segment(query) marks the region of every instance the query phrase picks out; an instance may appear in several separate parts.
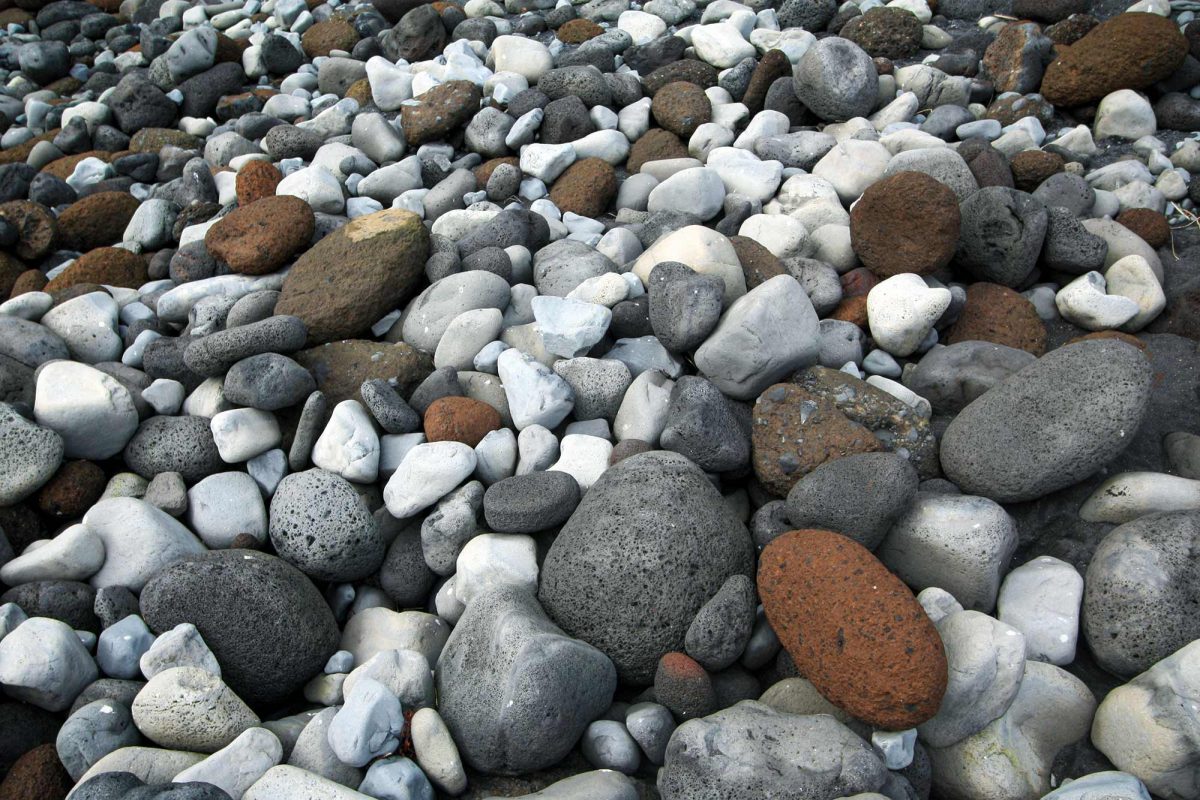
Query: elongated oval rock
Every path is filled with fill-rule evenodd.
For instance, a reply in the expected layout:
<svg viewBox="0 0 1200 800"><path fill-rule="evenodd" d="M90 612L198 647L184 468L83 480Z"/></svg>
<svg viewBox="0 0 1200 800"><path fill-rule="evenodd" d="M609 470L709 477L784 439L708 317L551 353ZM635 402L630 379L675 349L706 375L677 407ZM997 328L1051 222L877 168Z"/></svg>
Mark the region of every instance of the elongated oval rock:
<svg viewBox="0 0 1200 800"><path fill-rule="evenodd" d="M757 587L768 620L801 673L831 702L871 725L892 730L908 729L935 716L947 686L947 660L939 633L909 589L866 549L847 537L827 530L790 531L772 541L761 553Z"/></svg>
<svg viewBox="0 0 1200 800"><path fill-rule="evenodd" d="M1084 341L1055 350L1002 382L966 407L948 427L941 442L941 465L947 476L965 492L982 495L1000 502L1017 502L1036 498L1080 481L1118 456L1131 442L1146 413L1150 397L1151 367L1139 350L1122 342L1107 339Z"/></svg>

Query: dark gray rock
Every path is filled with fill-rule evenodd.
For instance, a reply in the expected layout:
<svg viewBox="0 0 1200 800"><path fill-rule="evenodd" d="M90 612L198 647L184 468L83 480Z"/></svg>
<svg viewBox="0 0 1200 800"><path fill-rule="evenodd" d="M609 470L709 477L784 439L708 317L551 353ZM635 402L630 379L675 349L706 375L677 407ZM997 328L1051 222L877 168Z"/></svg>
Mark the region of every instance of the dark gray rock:
<svg viewBox="0 0 1200 800"><path fill-rule="evenodd" d="M35 368L47 361L69 359L70 355L66 344L61 337L40 324L12 316L0 316L0 354L8 357L30 368Z"/></svg>
<svg viewBox="0 0 1200 800"><path fill-rule="evenodd" d="M566 521L579 504L581 495L577 481L565 472L541 471L504 479L489 486L483 497L483 513L490 530L506 533L533 533L554 528Z"/></svg>
<svg viewBox="0 0 1200 800"><path fill-rule="evenodd" d="M449 396L461 397L466 395L458 381L457 372L453 367L444 367L435 370L415 389L409 399L408 404L419 414L423 415L427 409L435 400Z"/></svg>
<svg viewBox="0 0 1200 800"><path fill-rule="evenodd" d="M832 19L837 11L837 0L784 0L777 13L781 28L799 27L814 33L823 31Z"/></svg>
<svg viewBox="0 0 1200 800"><path fill-rule="evenodd" d="M286 158L302 158L306 160L310 160L323 143L322 138L314 132L291 125L282 125L271 128L264 137L263 147L273 160L277 161Z"/></svg>
<svg viewBox="0 0 1200 800"><path fill-rule="evenodd" d="M569 95L549 102L544 109L544 119L539 129L540 141L549 144L569 143L596 131L596 127L588 113L588 108L577 96Z"/></svg>
<svg viewBox="0 0 1200 800"><path fill-rule="evenodd" d="M714 597L700 609L685 635L685 652L709 671L718 672L732 666L742 654L753 630L757 603L754 582L745 575L738 574L730 577Z"/></svg>
<svg viewBox="0 0 1200 800"><path fill-rule="evenodd" d="M1125 679L1142 672L1200 636L1200 619L1193 611L1200 599L1200 565L1193 555L1200 546L1200 512L1169 512L1148 515L1120 526L1107 535L1097 549L1086 573L1082 615L1083 634L1099 665Z"/></svg>
<svg viewBox="0 0 1200 800"><path fill-rule="evenodd" d="M339 642L339 629L323 596L303 573L273 555L243 550L219 550L186 558L157 572L140 593L142 616L154 632L162 633L185 621L195 625L221 666L223 680L243 699L251 703L276 703L301 688L312 677L320 673Z"/></svg>
<svg viewBox="0 0 1200 800"><path fill-rule="evenodd" d="M176 417L153 416L143 421L124 449L124 459L129 468L148 480L162 472L178 472L188 484L193 484L208 476L225 470L227 466L221 459L211 431L210 420L203 417L185 415Z"/></svg>
<svg viewBox="0 0 1200 800"><path fill-rule="evenodd" d="M59 620L77 629L99 633L99 621L94 612L95 589L85 583L61 580L50 580L26 583L10 589L0 596L0 605L11 602L20 607L28 617L47 617Z"/></svg>
<svg viewBox="0 0 1200 800"><path fill-rule="evenodd" d="M878 100L878 79L874 64L870 56L853 42L836 36L818 40L801 58L794 71L793 89L800 102L820 118L827 121L843 121L851 118L870 115ZM789 0L789 2L806 2L806 0Z"/></svg>
<svg viewBox="0 0 1200 800"><path fill-rule="evenodd" d="M762 797L797 800L851 796L880 789L888 778L888 771L866 742L831 716L786 714L754 701L746 701L707 717L691 720L677 728L668 744L657 787L663 800L731 800L735 798Z"/></svg>
<svg viewBox="0 0 1200 800"><path fill-rule="evenodd" d="M238 405L271 411L287 408L303 401L316 389L316 383L309 371L290 358L276 353L263 353L240 360L230 368L224 379L224 395L227 400Z"/></svg>
<svg viewBox="0 0 1200 800"><path fill-rule="evenodd" d="M228 794L217 786L207 783L197 782L173 783L150 785L133 789L123 796L123 800L232 800Z"/></svg>
<svg viewBox="0 0 1200 800"><path fill-rule="evenodd" d="M178 113L178 106L160 89L149 81L141 71L135 69L124 76L105 100L112 112L117 127L123 132L131 135L144 128L155 128L172 127Z"/></svg>
<svg viewBox="0 0 1200 800"><path fill-rule="evenodd" d="M649 290L649 312L651 325L657 338L669 350L676 353L697 348L717 326L723 307L725 284L721 277L699 274L680 262L661 262L651 270Z"/></svg>
<svg viewBox="0 0 1200 800"><path fill-rule="evenodd" d="M874 551L883 540L895 520L906 510L918 491L919 479L916 469L904 458L889 451L851 455L826 461L795 484L787 496L787 513L794 529L826 529L844 535Z"/></svg>
<svg viewBox="0 0 1200 800"><path fill-rule="evenodd" d="M0 477L0 505L7 506L23 500L42 486L54 475L62 462L64 447L63 438L53 430L41 427L18 413L12 406L0 402L0 462L4 467Z"/></svg>
<svg viewBox="0 0 1200 800"><path fill-rule="evenodd" d="M409 433L419 430L421 423L421 418L403 399L389 381L382 379L371 379L362 384L360 391L364 403L374 418L387 434L398 434Z"/></svg>
<svg viewBox="0 0 1200 800"><path fill-rule="evenodd" d="M94 701L72 713L58 733L56 741L56 749L60 760L73 779L77 780L95 763L101 758L119 748L139 744L141 737L133 722L129 706L106 698Z"/></svg>
<svg viewBox="0 0 1200 800"><path fill-rule="evenodd" d="M382 563L386 552L385 544L372 514L359 494L349 482L332 472L316 468L283 477L271 501L269 519L270 538L281 558L317 580L343 582L361 579L376 571Z"/></svg>
<svg viewBox="0 0 1200 800"><path fill-rule="evenodd" d="M917 394L927 399L936 414L956 414L988 390L1013 374L1036 361L1036 357L1027 351L983 341L967 341L930 349L912 369L904 375L903 383Z"/></svg>
<svg viewBox="0 0 1200 800"><path fill-rule="evenodd" d="M71 797L75 800L122 800L132 791L145 786L144 782L131 773L125 772L109 772L97 775L76 787L72 792Z"/></svg>
<svg viewBox="0 0 1200 800"><path fill-rule="evenodd" d="M488 774L518 774L551 766L568 754L589 723L610 706L617 678L612 662L598 649L568 636L558 629L526 590L504 586L476 595L453 630L439 659L436 672L439 710L467 764Z"/></svg>
<svg viewBox="0 0 1200 800"><path fill-rule="evenodd" d="M328 419L329 411L328 401L323 392L318 390L310 394L304 404L288 454L288 467L293 472L301 471L309 467L312 450Z"/></svg>
<svg viewBox="0 0 1200 800"><path fill-rule="evenodd" d="M522 245L534 253L549 242L549 229L546 220L538 214L518 209L506 209L488 221L477 226L469 233L458 241L458 250L461 257L466 257L486 247L497 247L504 248L514 245Z"/></svg>
<svg viewBox="0 0 1200 800"><path fill-rule="evenodd" d="M748 409L725 396L713 383L699 376L683 376L676 381L672 390L665 426L660 437L661 449L681 453L707 472L730 472L744 469L750 464L750 433Z"/></svg>
<svg viewBox="0 0 1200 800"><path fill-rule="evenodd" d="M1047 211L1042 202L1026 192L1000 186L987 186L972 194L960 204L961 219L960 236L956 256L956 263L980 280L993 282L1012 287L1020 286L1035 268L1047 227Z"/></svg>
<svg viewBox="0 0 1200 800"><path fill-rule="evenodd" d="M590 278L617 271L617 267L608 257L583 242L563 238L536 251L533 260L534 283L540 294L564 297L581 283Z"/></svg>
<svg viewBox="0 0 1200 800"><path fill-rule="evenodd" d="M572 95L578 96L589 108L598 105L608 105L611 101L611 92L602 72L596 66L567 66L551 70L539 78L536 88L552 100Z"/></svg>
<svg viewBox="0 0 1200 800"><path fill-rule="evenodd" d="M565 631L594 645L611 657L624 681L648 685L662 654L682 649L685 634L696 613L733 574L752 575L754 550L747 530L697 465L680 455L666 452L649 452L630 457L609 468L593 486L555 539L544 561L539 596L548 613ZM652 602L655 597L670 598L670 602Z"/></svg>
<svg viewBox="0 0 1200 800"><path fill-rule="evenodd" d="M408 526L399 532L388 548L387 553L379 572L380 586L400 608L424 607L436 576L425 562L422 546L420 526ZM385 508L381 513L387 513Z"/></svg>
<svg viewBox="0 0 1200 800"><path fill-rule="evenodd" d="M214 333L192 341L187 346L183 358L187 367L199 375L210 377L222 375L240 360L263 353L292 353L304 347L307 337L307 328L298 317L279 315L261 321Z"/></svg>
<svg viewBox="0 0 1200 800"><path fill-rule="evenodd" d="M1033 192L1033 196L1048 208L1060 207L1065 209L1076 217L1086 215L1094 205L1095 191L1084 178L1070 173L1060 172L1045 179Z"/></svg>
<svg viewBox="0 0 1200 800"><path fill-rule="evenodd" d="M1093 340L1070 345L1050 353L993 388L966 407L947 428L942 440L941 463L946 475L964 490L1002 502L1027 501L1080 481L1117 457L1129 444L1147 412L1150 397L1151 369L1144 355L1131 345L1111 340Z"/></svg>
<svg viewBox="0 0 1200 800"><path fill-rule="evenodd" d="M1081 275L1090 271L1102 269L1108 252L1108 244L1104 239L1089 232L1072 212L1062 207L1047 207L1047 227L1042 249L1042 262L1049 269L1074 275Z"/></svg>

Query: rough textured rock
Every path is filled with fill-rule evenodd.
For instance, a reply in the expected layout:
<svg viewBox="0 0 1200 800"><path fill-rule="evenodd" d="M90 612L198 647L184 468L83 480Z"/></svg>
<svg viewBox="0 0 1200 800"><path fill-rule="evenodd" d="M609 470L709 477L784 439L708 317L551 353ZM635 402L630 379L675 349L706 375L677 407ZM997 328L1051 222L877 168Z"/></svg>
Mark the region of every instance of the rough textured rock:
<svg viewBox="0 0 1200 800"><path fill-rule="evenodd" d="M591 488L552 544L543 564L539 597L548 614L569 634L594 645L611 658L623 679L644 685L652 679L659 658L667 652L682 650L687 630L695 614L733 574L751 574L753 546L748 532L695 464L682 456L664 451L635 455L608 469Z"/></svg>
<svg viewBox="0 0 1200 800"><path fill-rule="evenodd" d="M837 533L817 530L790 531L772 541L761 554L757 584L766 615L800 672L829 700L869 724L893 730L912 727L932 717L939 708L947 682L947 662L940 637L926 613L908 588L862 546Z"/></svg>
<svg viewBox="0 0 1200 800"><path fill-rule="evenodd" d="M930 176L917 172L900 172L871 185L851 210L850 219L851 240L854 251L870 270L882 279L904 272L929 274L948 264L953 256L958 239L961 218L956 197L951 189Z"/></svg>

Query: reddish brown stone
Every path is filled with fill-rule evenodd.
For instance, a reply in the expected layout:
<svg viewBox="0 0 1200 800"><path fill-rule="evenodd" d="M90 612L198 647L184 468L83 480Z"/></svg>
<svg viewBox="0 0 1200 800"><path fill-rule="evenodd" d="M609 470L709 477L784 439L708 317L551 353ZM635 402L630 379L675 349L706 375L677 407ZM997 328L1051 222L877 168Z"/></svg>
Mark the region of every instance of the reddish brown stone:
<svg viewBox="0 0 1200 800"><path fill-rule="evenodd" d="M372 379L382 379L394 381L398 392L407 397L433 370L431 357L403 343L378 342L366 340L346 340L320 345L295 353L292 357L312 374L319 390L325 393L330 407L350 398L362 403L360 389L363 382Z"/></svg>
<svg viewBox="0 0 1200 800"><path fill-rule="evenodd" d="M888 58L880 57L876 57L872 59L877 75L891 75L894 71L894 62Z"/></svg>
<svg viewBox="0 0 1200 800"><path fill-rule="evenodd" d="M263 545L254 535L247 533L240 533L235 536L230 545L230 549L263 550Z"/></svg>
<svg viewBox="0 0 1200 800"><path fill-rule="evenodd" d="M604 213L617 194L618 184L613 166L598 158L586 158L571 165L554 183L549 196L551 201L563 212L569 211L587 217L598 217Z"/></svg>
<svg viewBox="0 0 1200 800"><path fill-rule="evenodd" d="M479 189L484 189L494 170L502 164L508 164L519 168L519 159L516 157L501 157L490 159L474 169L473 172Z"/></svg>
<svg viewBox="0 0 1200 800"><path fill-rule="evenodd" d="M61 128L57 128L42 134L38 135L29 140L11 148L0 150L0 164L14 163L19 161L23 162L27 160L34 147L41 141L51 141L61 132Z"/></svg>
<svg viewBox="0 0 1200 800"><path fill-rule="evenodd" d="M20 757L13 765L0 787L0 800L63 800L72 787L73 782L58 758L54 744L43 744L29 751Z"/></svg>
<svg viewBox="0 0 1200 800"><path fill-rule="evenodd" d="M40 270L34 269L29 269L22 272L15 281L11 291L11 296L15 297L27 292L36 291L41 291L47 283L46 277Z"/></svg>
<svg viewBox="0 0 1200 800"><path fill-rule="evenodd" d="M1037 91L1043 72L1042 54L1049 51L1049 43L1042 34L1039 26L1034 23L1027 22L1007 25L985 51L982 61L985 72L991 79L998 93L1009 92L1028 93Z"/></svg>
<svg viewBox="0 0 1200 800"><path fill-rule="evenodd" d="M7 222L17 231L18 240L12 251L20 258L29 261L40 259L51 251L58 235L59 225L54 216L46 207L37 202L26 200L14 200L0 204L0 218Z"/></svg>
<svg viewBox="0 0 1200 800"><path fill-rule="evenodd" d="M146 263L142 257L122 248L106 247L99 247L84 254L72 264L47 283L43 290L52 293L67 289L80 284L104 284L128 288L137 288L148 280Z"/></svg>
<svg viewBox="0 0 1200 800"><path fill-rule="evenodd" d="M922 24L916 16L904 9L887 7L876 7L847 21L838 35L860 46L868 55L893 60L907 58L915 54L921 48Z"/></svg>
<svg viewBox="0 0 1200 800"><path fill-rule="evenodd" d="M1041 93L1050 104L1070 107L1092 103L1117 90L1145 88L1170 76L1183 62L1189 51L1188 42L1172 19L1148 13L1128 12L1119 14L1097 26L1073 45L1059 48L1057 58L1047 67L1041 86Z"/></svg>
<svg viewBox="0 0 1200 800"><path fill-rule="evenodd" d="M791 77L793 69L791 64L783 50L773 49L765 53L752 73L751 78L741 102L754 114L762 110L770 86L778 79L782 77Z"/></svg>
<svg viewBox="0 0 1200 800"><path fill-rule="evenodd" d="M866 294L844 298L829 316L829 318L854 323L865 330L868 324L867 307L867 301Z"/></svg>
<svg viewBox="0 0 1200 800"><path fill-rule="evenodd" d="M1163 247L1170 241L1171 233L1170 225L1165 215L1152 209L1139 208L1123 210L1117 217L1116 221L1143 239L1147 244L1156 249Z"/></svg>
<svg viewBox="0 0 1200 800"><path fill-rule="evenodd" d="M424 431L428 442L447 441L456 441L475 447L486 434L502 427L501 417L496 409L484 402L466 397L447 396L434 401L427 409L424 416Z"/></svg>
<svg viewBox="0 0 1200 800"><path fill-rule="evenodd" d="M1028 95L1008 94L995 99L989 107L985 115L986 119L995 119L1005 126L1012 124L1023 118L1034 117L1045 125L1050 125L1054 115L1054 108L1038 95Z"/></svg>
<svg viewBox="0 0 1200 800"><path fill-rule="evenodd" d="M1066 19L1048 26L1044 31L1047 37L1056 45L1072 45L1086 35L1099 24L1099 20L1090 14L1084 13L1072 14Z"/></svg>
<svg viewBox="0 0 1200 800"><path fill-rule="evenodd" d="M277 187L283 177L277 167L265 160L255 160L249 162L238 171L235 183L236 193L238 204L243 207L262 199L273 197Z"/></svg>
<svg viewBox="0 0 1200 800"><path fill-rule="evenodd" d="M329 55L332 50L351 51L360 38L353 25L345 19L330 19L322 22L318 22L307 29L301 36L301 46L306 55L310 58Z"/></svg>
<svg viewBox="0 0 1200 800"><path fill-rule="evenodd" d="M961 219L956 196L950 188L926 174L917 172L900 172L871 185L853 207L850 217L851 245L865 266L882 279L902 273L930 274L949 263L955 252Z"/></svg>
<svg viewBox="0 0 1200 800"><path fill-rule="evenodd" d="M688 149L679 137L669 131L659 128L653 128L632 144L627 162L627 171L631 174L638 172L645 163L658 160L688 157Z"/></svg>
<svg viewBox="0 0 1200 800"><path fill-rule="evenodd" d="M700 125L712 121L712 105L703 88L693 83L682 81L676 81L663 86L653 97L651 109L654 118L661 127L678 135L683 139L690 137Z"/></svg>
<svg viewBox="0 0 1200 800"><path fill-rule="evenodd" d="M801 673L831 703L873 726L890 730L910 729L936 715L946 688L948 674L944 647L936 629L910 590L862 545L836 532L800 529L775 538L762 552L758 574L758 590L769 623Z"/></svg>
<svg viewBox="0 0 1200 800"><path fill-rule="evenodd" d="M840 282L843 292L843 298L866 296L874 286L880 282L879 278L867 268L859 267L840 275Z"/></svg>
<svg viewBox="0 0 1200 800"><path fill-rule="evenodd" d="M0 253L0 298L7 298L13 291L26 268L21 262L4 253Z"/></svg>
<svg viewBox="0 0 1200 800"><path fill-rule="evenodd" d="M460 126L470 121L478 110L482 96L480 88L470 81L452 80L434 87L420 96L420 104L401 106L401 125L408 145L415 147L430 141L439 140Z"/></svg>
<svg viewBox="0 0 1200 800"><path fill-rule="evenodd" d="M121 241L126 227L140 204L135 198L125 192L100 192L83 198L69 206L58 218L58 223L62 246L78 251L83 252Z"/></svg>
<svg viewBox="0 0 1200 800"><path fill-rule="evenodd" d="M358 103L361 108L373 104L373 97L368 79L362 78L350 85L346 91L345 97L353 99Z"/></svg>
<svg viewBox="0 0 1200 800"><path fill-rule="evenodd" d="M1020 152L1012 156L1009 163L1013 176L1014 186L1019 190L1031 193L1044 181L1053 175L1063 171L1065 163L1064 158L1056 153L1040 150L1030 150Z"/></svg>
<svg viewBox="0 0 1200 800"><path fill-rule="evenodd" d="M557 29L556 35L559 40L568 44L580 44L602 34L604 30L594 21L584 18L576 18L565 23Z"/></svg>
<svg viewBox="0 0 1200 800"><path fill-rule="evenodd" d="M288 195L268 197L235 210L219 220L207 231L204 241L210 254L228 264L233 271L245 274L258 275L273 272L288 262L296 253L309 244L315 229L315 215L308 203L300 198Z"/></svg>
<svg viewBox="0 0 1200 800"><path fill-rule="evenodd" d="M1045 352L1046 328L1032 303L1018 292L1002 285L990 283L975 283L968 287L966 303L958 319L948 332L946 343L951 344L966 341L984 341L1024 350L1038 357Z"/></svg>
<svg viewBox="0 0 1200 800"><path fill-rule="evenodd" d="M107 293L106 289L98 283L82 282L65 288L48 291L52 299L52 307L56 307L76 298L95 293Z"/></svg>
<svg viewBox="0 0 1200 800"><path fill-rule="evenodd" d="M106 477L103 469L92 462L84 460L66 461L44 487L39 491L37 499L39 509L44 513L53 517L64 517L71 518L81 516L99 499L106 485Z"/></svg>
<svg viewBox="0 0 1200 800"><path fill-rule="evenodd" d="M788 274L779 258L772 253L764 246L756 240L738 235L729 237L739 259L748 289L752 289L772 278L781 275Z"/></svg>
<svg viewBox="0 0 1200 800"><path fill-rule="evenodd" d="M670 709L678 719L685 720L705 716L717 710L717 698L710 676L698 662L681 652L670 652L663 655L659 661L654 678L654 700Z"/></svg>

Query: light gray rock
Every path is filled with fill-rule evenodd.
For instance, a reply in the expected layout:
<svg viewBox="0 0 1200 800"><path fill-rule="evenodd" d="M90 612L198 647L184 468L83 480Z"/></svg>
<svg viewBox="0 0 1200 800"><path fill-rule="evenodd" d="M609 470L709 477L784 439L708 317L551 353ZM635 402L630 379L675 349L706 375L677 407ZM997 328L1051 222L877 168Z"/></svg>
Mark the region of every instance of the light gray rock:
<svg viewBox="0 0 1200 800"><path fill-rule="evenodd" d="M1126 772L1114 771L1103 771L1082 776L1066 782L1057 789L1043 796L1043 800L1098 800L1098 798L1112 798L1116 800L1150 800L1150 795L1146 788L1138 778Z"/></svg>
<svg viewBox="0 0 1200 800"><path fill-rule="evenodd" d="M219 677L221 673L220 664L205 642L202 636L192 623L181 623L158 636L150 647L140 658L140 668L144 677L148 679L167 669L187 666L206 670Z"/></svg>
<svg viewBox="0 0 1200 800"><path fill-rule="evenodd" d="M139 615L129 615L103 630L99 636L96 649L96 660L103 673L110 677L124 679L137 678L140 674L140 659L150 648L155 638Z"/></svg>
<svg viewBox="0 0 1200 800"><path fill-rule="evenodd" d="M270 731L261 727L250 727L229 744L202 761L183 770L172 779L174 783L200 782L216 786L233 798L240 798L266 771L280 763L283 755L283 748L278 738Z"/></svg>
<svg viewBox="0 0 1200 800"><path fill-rule="evenodd" d="M331 748L340 761L351 766L363 767L373 759L390 753L398 748L400 735L405 727L400 701L382 684L368 677L360 677L352 690L346 690L345 704L338 710L329 726L328 737Z"/></svg>
<svg viewBox="0 0 1200 800"><path fill-rule="evenodd" d="M422 551L426 565L437 574L445 576L453 574L458 556L464 545L478 533L478 519L482 506L484 487L479 481L471 481L441 499L434 510L421 522L421 535Z"/></svg>
<svg viewBox="0 0 1200 800"><path fill-rule="evenodd" d="M945 694L937 714L917 728L923 742L932 747L948 747L981 731L990 723L1004 714L1017 695L1025 670L1025 638L1014 628L982 613L968 610L950 614L937 621L936 626L946 650L949 678Z"/></svg>
<svg viewBox="0 0 1200 800"><path fill-rule="evenodd" d="M360 787L363 794L383 800L433 800L434 795L432 786L419 767L410 759L400 756L396 756L375 761L368 770Z"/></svg>
<svg viewBox="0 0 1200 800"><path fill-rule="evenodd" d="M410 733L417 762L431 783L439 789L452 795L460 794L465 788L467 781L459 753L449 730L436 710L431 708L421 708L410 719Z"/></svg>
<svg viewBox="0 0 1200 800"><path fill-rule="evenodd" d="M435 503L455 488L473 473L477 464L474 449L460 442L441 441L416 445L409 450L384 488L383 498L389 512L400 519L411 517Z"/></svg>
<svg viewBox="0 0 1200 800"><path fill-rule="evenodd" d="M343 689L347 696L353 694L359 681L365 679L371 679L381 684L408 709L430 708L434 702L433 673L428 662L422 654L412 650L386 650L378 653L351 671L346 677Z"/></svg>
<svg viewBox="0 0 1200 800"><path fill-rule="evenodd" d="M617 272L617 266L607 256L582 242L570 239L561 239L537 251L533 260L533 272L534 284L541 295L565 297L586 280L611 272Z"/></svg>
<svg viewBox="0 0 1200 800"><path fill-rule="evenodd" d="M424 655L431 667L436 664L450 634L450 626L443 620L433 614L417 611L396 612L383 608L369 608L354 614L344 626L340 649L351 651L357 664L364 663L377 653L388 650L414 650Z"/></svg>
<svg viewBox="0 0 1200 800"><path fill-rule="evenodd" d="M581 741L581 751L588 762L598 769L614 770L624 774L633 774L637 769L641 758L638 745L622 723L610 720L597 720L589 725L585 731Z"/></svg>
<svg viewBox="0 0 1200 800"><path fill-rule="evenodd" d="M1080 610L1084 589L1084 579L1072 565L1051 556L1042 556L1031 560L1009 572L999 590L997 617L1022 632L1025 637L1027 658L1063 666L1074 662L1080 623Z"/></svg>
<svg viewBox="0 0 1200 800"><path fill-rule="evenodd" d="M83 517L82 524L103 541L105 552L104 565L89 579L93 587L123 586L137 593L156 571L189 555L205 552L206 548L186 527L161 510L142 500L130 497L114 497L98 501Z"/></svg>
<svg viewBox="0 0 1200 800"><path fill-rule="evenodd" d="M278 765L270 769L246 791L241 800L278 800L283 797L289 800L368 800L369 796L355 791L340 783L291 765Z"/></svg>
<svg viewBox="0 0 1200 800"><path fill-rule="evenodd" d="M1000 505L984 497L919 492L905 512L897 520L875 553L884 564L917 591L936 585L951 593L965 608L989 612L994 608L1001 581L1018 543L1016 523Z"/></svg>
<svg viewBox="0 0 1200 800"><path fill-rule="evenodd" d="M9 696L52 712L58 712L67 709L84 688L99 676L98 670L90 654L70 626L56 619L36 617L24 622L0 641L0 682Z"/></svg>
<svg viewBox="0 0 1200 800"><path fill-rule="evenodd" d="M259 725L259 718L219 677L208 671L193 667L177 667L160 672L150 679L135 698L131 709L134 721L141 733L162 747L205 753L214 753L229 744L247 729Z"/></svg>
<svg viewBox="0 0 1200 800"><path fill-rule="evenodd" d="M533 357L514 348L502 352L497 362L498 373L501 380L515 427L521 430L534 424L548 428L556 427L571 411L574 403L574 395L568 383Z"/></svg>
<svg viewBox="0 0 1200 800"><path fill-rule="evenodd" d="M575 401L572 412L576 420L605 419L614 419L632 379L629 368L618 360L581 357L555 361L553 371L566 381L574 393Z"/></svg>
<svg viewBox="0 0 1200 800"><path fill-rule="evenodd" d="M747 576L738 574L730 577L716 594L698 611L685 635L685 652L710 672L720 672L736 662L743 652L752 632L757 602L753 581Z"/></svg>
<svg viewBox="0 0 1200 800"><path fill-rule="evenodd" d="M663 800L722 800L733 797L775 797L793 800L816 797L848 796L881 788L888 776L887 770L865 742L831 716L802 716L778 712L756 701L746 701L704 718L690 720L677 728L668 745L658 787Z"/></svg>
<svg viewBox="0 0 1200 800"><path fill-rule="evenodd" d="M574 746L587 725L610 705L616 684L616 671L607 657L591 646L567 636L548 619L532 594L520 589L500 588L476 597L457 624L438 663L437 682L441 714L467 762L484 772L508 774L538 769L556 763ZM482 651L491 654L485 661L476 656Z"/></svg>
<svg viewBox="0 0 1200 800"><path fill-rule="evenodd" d="M982 797L1041 797L1051 790L1051 768L1058 751L1086 736L1096 708L1096 701L1082 681L1056 666L1029 661L1019 691L1006 713L975 735L947 748L929 748L935 791L949 800L965 800Z"/></svg>
<svg viewBox="0 0 1200 800"><path fill-rule="evenodd" d="M362 771L355 767L342 763L331 749L328 736L330 724L338 712L338 708L325 708L312 717L297 738L287 760L288 765L330 781L350 787L357 787L362 779ZM291 797L291 795L278 795L284 797Z"/></svg>
<svg viewBox="0 0 1200 800"><path fill-rule="evenodd" d="M819 322L811 302L798 282L789 276L779 275L761 284L733 303L722 317L715 331L695 353L696 367L725 394L739 400L753 399L769 386L798 369L816 363L820 345Z"/></svg>
<svg viewBox="0 0 1200 800"><path fill-rule="evenodd" d="M100 759L82 775L78 783L86 783L91 777L110 772L129 772L145 783L155 784L168 782L182 770L204 759L204 754L162 749L157 747L132 746L118 749Z"/></svg>
<svg viewBox="0 0 1200 800"><path fill-rule="evenodd" d="M818 41L809 48L796 64L793 80L793 88L798 99L821 119L832 122L867 116L874 108L879 98L878 80L871 57L853 42L835 36Z"/></svg>
<svg viewBox="0 0 1200 800"><path fill-rule="evenodd" d="M251 408L237 408L219 412L212 417L210 426L214 441L222 460L231 464L244 462L278 446L282 440L282 434L275 416L269 412Z"/></svg>
<svg viewBox="0 0 1200 800"><path fill-rule="evenodd" d="M92 292L66 301L54 307L42 317L41 324L61 337L65 341L73 359L89 364L118 360L124 349L122 340L116 329L118 314L117 302L106 292Z"/></svg>
<svg viewBox="0 0 1200 800"><path fill-rule="evenodd" d="M139 418L132 396L127 388L113 377L85 364L68 361L61 361L47 365L38 372L34 405L34 416L38 425L55 431L62 437L65 457L105 460L121 451L137 429Z"/></svg>
<svg viewBox="0 0 1200 800"><path fill-rule="evenodd" d="M422 292L406 311L401 328L403 340L412 346L428 353L434 353L445 331L457 316L468 310L484 308L504 309L509 304L510 292L508 284L502 277L486 271L475 270L451 275L436 282Z"/></svg>
<svg viewBox="0 0 1200 800"><path fill-rule="evenodd" d="M249 534L261 543L267 539L267 513L258 484L249 474L242 472L223 472L203 479L187 492L187 522L190 527L210 549L228 548L239 534Z"/></svg>
<svg viewBox="0 0 1200 800"><path fill-rule="evenodd" d="M25 552L0 567L0 580L11 587L42 580L85 580L97 572L105 561L105 549L103 541L84 526L76 524L69 527L52 540L44 540L35 548L27 548Z"/></svg>
<svg viewBox="0 0 1200 800"><path fill-rule="evenodd" d="M598 770L576 774L554 783L540 791L518 796L524 800L636 800L639 796L638 787L631 779L620 773L609 770ZM497 797L489 797L484 800L503 800Z"/></svg>

